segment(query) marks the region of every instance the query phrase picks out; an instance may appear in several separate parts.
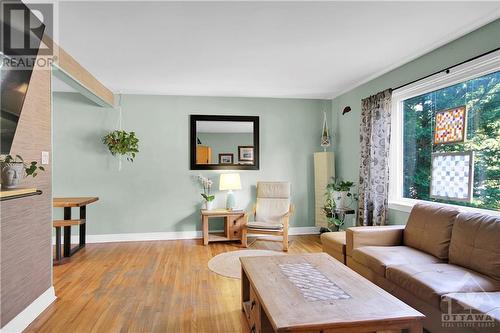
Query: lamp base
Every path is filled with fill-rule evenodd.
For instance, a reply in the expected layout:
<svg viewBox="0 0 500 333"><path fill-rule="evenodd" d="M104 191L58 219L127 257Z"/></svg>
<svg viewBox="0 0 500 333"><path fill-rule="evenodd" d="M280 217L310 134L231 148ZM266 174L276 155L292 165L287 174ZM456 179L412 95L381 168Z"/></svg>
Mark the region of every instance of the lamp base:
<svg viewBox="0 0 500 333"><path fill-rule="evenodd" d="M228 210L232 210L235 208L236 204L235 196L234 195L232 191L230 191L232 190L228 191L226 199L226 209Z"/></svg>

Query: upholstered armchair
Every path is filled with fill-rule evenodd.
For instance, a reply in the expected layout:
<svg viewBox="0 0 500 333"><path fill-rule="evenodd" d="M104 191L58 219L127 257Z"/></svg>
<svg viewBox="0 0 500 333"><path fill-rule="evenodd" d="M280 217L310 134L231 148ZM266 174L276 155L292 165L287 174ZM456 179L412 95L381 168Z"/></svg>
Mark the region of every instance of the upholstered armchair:
<svg viewBox="0 0 500 333"><path fill-rule="evenodd" d="M253 211L253 221L248 221L248 216L246 216L247 224L242 230L242 245L247 248L247 234L260 234L282 236L283 247L283 251L288 251L288 238L289 218L293 212L293 207L290 201L290 182L257 182L257 199Z"/></svg>

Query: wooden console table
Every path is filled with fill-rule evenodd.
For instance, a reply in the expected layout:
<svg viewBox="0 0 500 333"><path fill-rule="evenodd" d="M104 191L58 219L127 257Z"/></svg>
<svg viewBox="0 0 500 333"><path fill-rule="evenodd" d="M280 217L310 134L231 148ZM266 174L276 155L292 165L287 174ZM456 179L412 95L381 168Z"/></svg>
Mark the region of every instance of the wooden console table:
<svg viewBox="0 0 500 333"><path fill-rule="evenodd" d="M234 210L218 209L216 210L201 210L201 216L203 232L203 244L206 245L210 242L231 241L237 240L241 241L241 237L242 233L241 230L245 223L246 223L244 218L246 213L244 210ZM214 218L217 217L224 217L224 234L209 233L209 218Z"/></svg>
<svg viewBox="0 0 500 333"><path fill-rule="evenodd" d="M84 247L86 243L86 206L100 199L97 197L70 197L68 198L53 198L53 207L64 208L64 220L54 221L53 225L56 229L56 262L60 262L61 258L61 227L64 228L63 257L69 257ZM71 249L71 225L79 225L79 245L73 249ZM79 207L79 220L71 220L71 207Z"/></svg>

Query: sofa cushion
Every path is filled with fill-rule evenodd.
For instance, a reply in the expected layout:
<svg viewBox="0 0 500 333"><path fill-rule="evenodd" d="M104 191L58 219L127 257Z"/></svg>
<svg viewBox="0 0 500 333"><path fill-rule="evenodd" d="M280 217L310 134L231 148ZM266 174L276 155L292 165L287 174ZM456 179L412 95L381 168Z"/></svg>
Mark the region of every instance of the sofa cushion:
<svg viewBox="0 0 500 333"><path fill-rule="evenodd" d="M388 267L386 274L387 279L419 298L438 308L440 308L441 296L448 293L463 292L500 291L500 282L494 279L463 267L444 263L437 263L435 264L424 264L393 266Z"/></svg>
<svg viewBox="0 0 500 333"><path fill-rule="evenodd" d="M500 217L477 213L463 212L458 215L453 228L449 257L450 263L463 266L500 280Z"/></svg>
<svg viewBox="0 0 500 333"><path fill-rule="evenodd" d="M320 237L321 239L322 247L323 251L327 253L331 256L343 263L346 264L346 231L339 231L337 232L328 232L322 233Z"/></svg>
<svg viewBox="0 0 500 333"><path fill-rule="evenodd" d="M436 263L441 261L435 257L418 250L405 246L363 246L352 251L352 258L359 263L369 268L376 273L384 277L386 273L386 268L392 265L408 265L420 263Z"/></svg>
<svg viewBox="0 0 500 333"><path fill-rule="evenodd" d="M437 204L419 203L412 208L404 233L404 245L418 249L434 256L442 260L447 260L453 224L458 213L458 210Z"/></svg>
<svg viewBox="0 0 500 333"><path fill-rule="evenodd" d="M471 309L473 313L481 313L489 315L494 321L500 322L500 291L495 292L482 292L460 293L451 293L443 295L440 305L441 305L441 311L444 313L458 314L465 313L470 313Z"/></svg>
<svg viewBox="0 0 500 333"><path fill-rule="evenodd" d="M321 237L321 242L323 246L341 253L345 253L346 245L346 232L344 231L340 231L336 232L326 232L321 234L320 239Z"/></svg>

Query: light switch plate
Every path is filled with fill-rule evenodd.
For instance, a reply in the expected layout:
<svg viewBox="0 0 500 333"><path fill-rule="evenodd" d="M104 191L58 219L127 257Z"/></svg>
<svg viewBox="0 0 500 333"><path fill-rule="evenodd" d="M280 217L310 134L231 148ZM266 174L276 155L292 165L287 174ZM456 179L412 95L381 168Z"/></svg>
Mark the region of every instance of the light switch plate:
<svg viewBox="0 0 500 333"><path fill-rule="evenodd" d="M41 158L41 164L44 165L48 165L49 163L49 152L45 151L42 151Z"/></svg>

